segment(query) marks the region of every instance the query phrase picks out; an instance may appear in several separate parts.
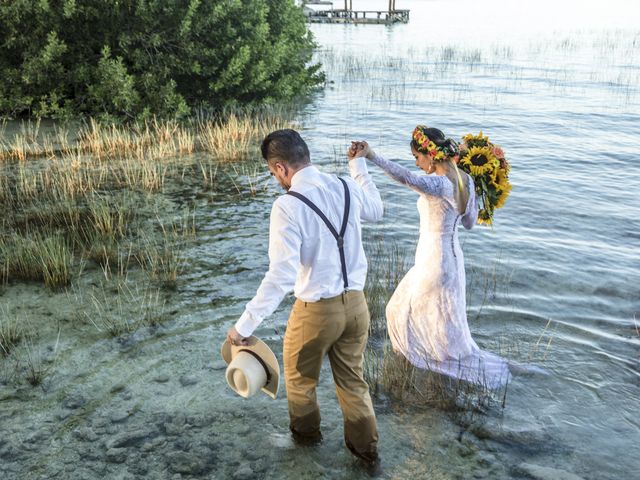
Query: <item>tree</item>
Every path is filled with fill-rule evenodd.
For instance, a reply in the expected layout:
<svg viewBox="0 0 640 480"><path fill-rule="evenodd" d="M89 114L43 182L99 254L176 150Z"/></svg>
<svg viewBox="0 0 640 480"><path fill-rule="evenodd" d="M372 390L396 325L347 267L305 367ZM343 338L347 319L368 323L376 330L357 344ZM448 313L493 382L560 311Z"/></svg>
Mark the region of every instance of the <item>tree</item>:
<svg viewBox="0 0 640 480"><path fill-rule="evenodd" d="M24 115L53 116L82 114L143 118L152 115L180 117L196 107L218 108L231 104L246 104L282 101L307 93L324 80L318 66L310 64L314 43L305 23L302 11L289 0L3 0L0 4L0 116Z"/></svg>

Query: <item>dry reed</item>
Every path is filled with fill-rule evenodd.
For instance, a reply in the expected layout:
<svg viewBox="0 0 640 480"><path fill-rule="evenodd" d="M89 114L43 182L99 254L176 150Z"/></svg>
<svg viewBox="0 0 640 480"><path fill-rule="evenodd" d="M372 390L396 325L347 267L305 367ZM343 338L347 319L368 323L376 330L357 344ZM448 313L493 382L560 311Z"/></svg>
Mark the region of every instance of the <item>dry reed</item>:
<svg viewBox="0 0 640 480"><path fill-rule="evenodd" d="M0 352L1 356L8 356L23 337L23 332L21 324L17 317L11 314L0 306Z"/></svg>
<svg viewBox="0 0 640 480"><path fill-rule="evenodd" d="M183 256L182 252L195 236L195 212L185 214L179 222L170 222L166 224L158 220L158 226L161 234L152 237L140 231L140 250L136 256L141 267L148 272L150 279L166 289L176 289L178 277L186 267L186 262Z"/></svg>
<svg viewBox="0 0 640 480"><path fill-rule="evenodd" d="M226 162L246 159L256 148L262 138L270 131L291 126L292 109L276 107L263 107L248 109L228 109L216 115L201 115L185 123L169 120L162 121L155 119L139 124L104 124L94 119L89 119L79 128L73 146L69 140L69 129L63 126L54 128L53 132L41 133L40 121L23 123L19 133L5 140L6 122L0 123L0 161L25 161L31 158L47 157L51 158L66 155L84 155L96 160L107 161L152 158L156 160L191 155L197 152L212 154L217 160Z"/></svg>

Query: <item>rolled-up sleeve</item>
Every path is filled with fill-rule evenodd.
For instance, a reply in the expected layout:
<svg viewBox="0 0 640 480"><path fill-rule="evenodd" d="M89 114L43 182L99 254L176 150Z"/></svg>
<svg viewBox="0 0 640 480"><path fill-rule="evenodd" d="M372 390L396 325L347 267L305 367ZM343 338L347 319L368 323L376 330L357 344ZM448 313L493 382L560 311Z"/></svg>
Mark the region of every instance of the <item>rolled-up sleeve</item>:
<svg viewBox="0 0 640 480"><path fill-rule="evenodd" d="M375 222L382 219L384 210L382 200L379 192L368 171L365 159L361 157L349 160L349 168L351 176L361 188L363 192L361 216L362 220L371 222Z"/></svg>
<svg viewBox="0 0 640 480"><path fill-rule="evenodd" d="M282 301L285 295L293 291L300 261L301 235L298 227L283 207L283 196L274 202L270 218L269 245L269 268L254 297L246 306L243 314L236 323L235 327L239 334L245 337L250 336L263 320L274 312Z"/></svg>

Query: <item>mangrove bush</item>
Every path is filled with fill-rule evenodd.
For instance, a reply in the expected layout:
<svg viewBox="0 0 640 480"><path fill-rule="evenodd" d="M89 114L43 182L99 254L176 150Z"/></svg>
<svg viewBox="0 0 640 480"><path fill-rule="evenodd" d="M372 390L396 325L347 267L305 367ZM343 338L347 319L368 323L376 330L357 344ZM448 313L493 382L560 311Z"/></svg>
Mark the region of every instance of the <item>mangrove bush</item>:
<svg viewBox="0 0 640 480"><path fill-rule="evenodd" d="M305 93L323 81L319 66L310 64L314 43L301 11L291 0L3 0L0 4L0 116L11 117L28 115L58 117L82 114L105 117L146 118L153 116L172 117L185 115L194 108L218 108L232 104L242 105L287 100Z"/></svg>

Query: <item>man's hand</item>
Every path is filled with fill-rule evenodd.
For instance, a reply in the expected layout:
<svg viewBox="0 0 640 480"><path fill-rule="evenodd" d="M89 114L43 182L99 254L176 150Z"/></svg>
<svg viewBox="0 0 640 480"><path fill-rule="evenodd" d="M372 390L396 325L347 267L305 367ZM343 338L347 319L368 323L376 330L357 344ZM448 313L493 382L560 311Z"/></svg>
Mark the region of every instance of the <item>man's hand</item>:
<svg viewBox="0 0 640 480"><path fill-rule="evenodd" d="M362 152L363 148L362 142L355 141L351 141L351 145L347 151L347 156L349 160L362 156Z"/></svg>
<svg viewBox="0 0 640 480"><path fill-rule="evenodd" d="M348 149L347 154L348 159L351 160L355 158L364 157L371 159L375 155L373 151L369 146L367 142L363 141L351 141L351 147Z"/></svg>
<svg viewBox="0 0 640 480"><path fill-rule="evenodd" d="M236 327L231 327L228 331L227 335L227 339L230 343L232 345L236 346L241 345L245 345L245 346L249 344L248 339L240 335L235 328Z"/></svg>

